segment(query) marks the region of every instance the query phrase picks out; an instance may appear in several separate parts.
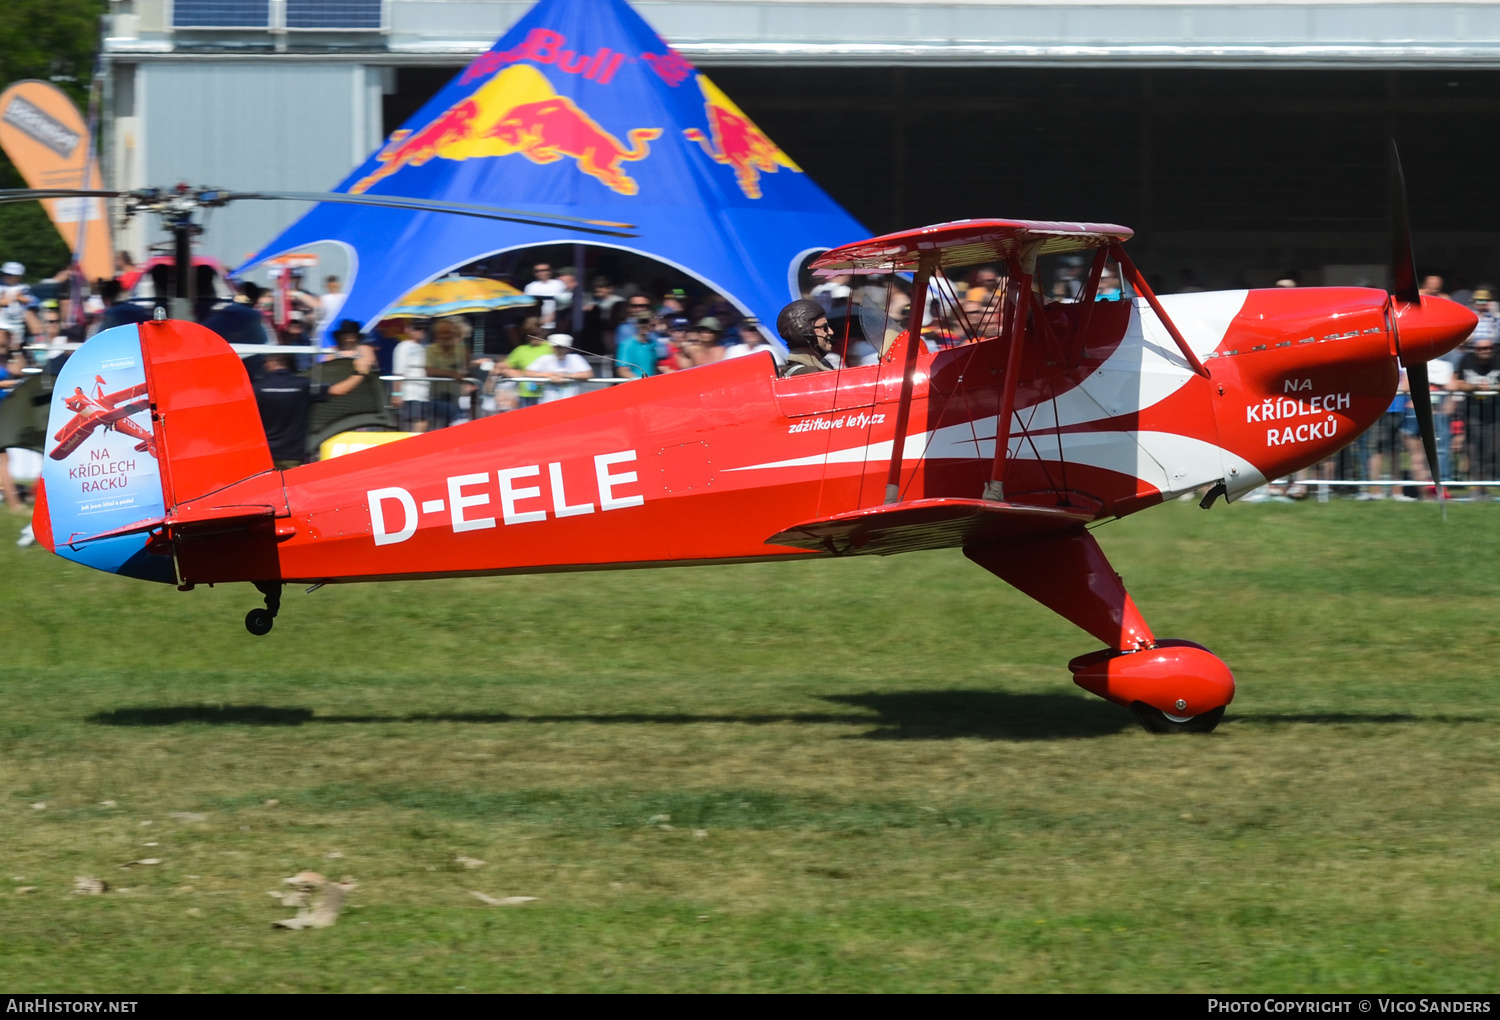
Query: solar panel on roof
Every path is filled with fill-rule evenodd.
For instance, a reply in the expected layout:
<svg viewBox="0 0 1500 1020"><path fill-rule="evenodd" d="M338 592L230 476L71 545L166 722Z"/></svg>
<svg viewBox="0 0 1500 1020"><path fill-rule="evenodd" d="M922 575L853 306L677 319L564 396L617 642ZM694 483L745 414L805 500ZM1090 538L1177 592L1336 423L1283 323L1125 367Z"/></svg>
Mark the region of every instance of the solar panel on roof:
<svg viewBox="0 0 1500 1020"><path fill-rule="evenodd" d="M173 27L178 28L264 28L269 26L269 0L175 0L173 7Z"/></svg>
<svg viewBox="0 0 1500 1020"><path fill-rule="evenodd" d="M286 26L293 29L364 29L377 30L381 28L381 0L286 0Z"/></svg>
<svg viewBox="0 0 1500 1020"><path fill-rule="evenodd" d="M291 29L362 30L379 30L382 26L382 0L285 0L285 26ZM270 20L270 0L175 0L172 19L174 28L267 28Z"/></svg>

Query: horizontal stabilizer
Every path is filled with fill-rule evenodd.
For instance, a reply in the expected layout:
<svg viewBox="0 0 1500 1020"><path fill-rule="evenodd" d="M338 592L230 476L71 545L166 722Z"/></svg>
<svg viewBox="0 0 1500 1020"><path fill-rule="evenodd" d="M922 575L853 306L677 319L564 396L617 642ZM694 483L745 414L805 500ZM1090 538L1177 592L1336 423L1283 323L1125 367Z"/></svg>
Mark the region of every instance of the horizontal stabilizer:
<svg viewBox="0 0 1500 1020"><path fill-rule="evenodd" d="M771 536L765 543L844 555L883 555L968 545L999 539L1023 537L1080 526L1094 519L1095 512L1085 508L1049 507L970 499L932 498L868 508L802 522Z"/></svg>
<svg viewBox="0 0 1500 1020"><path fill-rule="evenodd" d="M143 534L163 528L169 529L176 533L200 533L205 530L224 531L248 527L256 522L274 518L275 508L268 506L227 506L208 509L190 508L162 517L149 518L85 537L70 537L61 543L75 548L88 543L135 534Z"/></svg>

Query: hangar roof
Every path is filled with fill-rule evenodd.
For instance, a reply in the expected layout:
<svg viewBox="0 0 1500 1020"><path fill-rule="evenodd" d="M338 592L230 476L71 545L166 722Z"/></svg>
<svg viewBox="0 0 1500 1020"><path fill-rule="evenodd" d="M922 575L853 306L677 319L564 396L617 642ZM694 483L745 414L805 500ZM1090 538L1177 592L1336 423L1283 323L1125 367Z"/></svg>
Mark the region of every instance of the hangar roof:
<svg viewBox="0 0 1500 1020"><path fill-rule="evenodd" d="M1091 66L1365 68L1494 66L1500 55L1500 5L1482 0L1258 0L975 0L634 0L638 11L688 58L700 64L897 65ZM106 50L113 59L343 59L382 64L455 64L485 50L531 6L529 0L355 0L333 25L301 12L327 8L301 0L114 0Z"/></svg>

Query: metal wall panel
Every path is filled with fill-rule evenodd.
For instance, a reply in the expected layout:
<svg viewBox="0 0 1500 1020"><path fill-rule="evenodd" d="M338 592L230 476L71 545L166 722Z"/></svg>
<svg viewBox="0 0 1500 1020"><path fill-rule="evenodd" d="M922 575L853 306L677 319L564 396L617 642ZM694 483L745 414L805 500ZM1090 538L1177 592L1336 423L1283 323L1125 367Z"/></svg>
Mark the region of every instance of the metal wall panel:
<svg viewBox="0 0 1500 1020"><path fill-rule="evenodd" d="M380 143L380 79L377 71L358 64L279 64L260 61L228 64L150 62L138 66L136 100L141 122L144 180L123 182L126 186L169 185L182 181L241 190L276 189L317 191L332 188ZM200 250L235 266L309 208L303 203L246 202L214 212ZM164 238L153 230L152 241Z"/></svg>

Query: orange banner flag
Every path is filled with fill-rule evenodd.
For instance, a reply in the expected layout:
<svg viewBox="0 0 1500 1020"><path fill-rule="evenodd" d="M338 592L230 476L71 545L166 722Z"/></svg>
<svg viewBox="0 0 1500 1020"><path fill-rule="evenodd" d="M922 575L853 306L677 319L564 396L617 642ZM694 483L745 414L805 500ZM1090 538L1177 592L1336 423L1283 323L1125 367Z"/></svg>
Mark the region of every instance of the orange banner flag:
<svg viewBox="0 0 1500 1020"><path fill-rule="evenodd" d="M90 160L91 147L88 128L77 107L63 91L47 82L28 80L15 83L0 94L0 145L31 188L69 188L96 190L104 188L96 159ZM113 277L113 256L108 207L104 198L65 198L46 200L42 204L69 248L74 249L87 280ZM80 253L80 221L86 221Z"/></svg>

